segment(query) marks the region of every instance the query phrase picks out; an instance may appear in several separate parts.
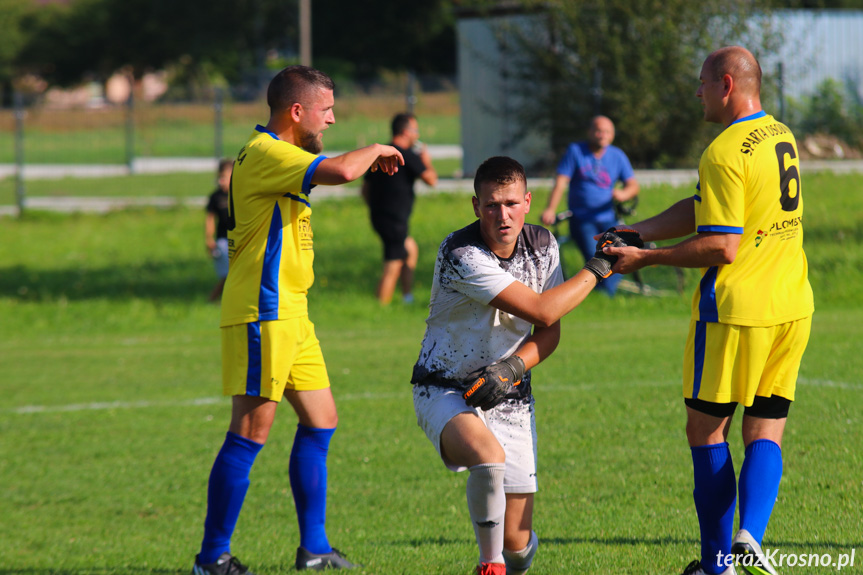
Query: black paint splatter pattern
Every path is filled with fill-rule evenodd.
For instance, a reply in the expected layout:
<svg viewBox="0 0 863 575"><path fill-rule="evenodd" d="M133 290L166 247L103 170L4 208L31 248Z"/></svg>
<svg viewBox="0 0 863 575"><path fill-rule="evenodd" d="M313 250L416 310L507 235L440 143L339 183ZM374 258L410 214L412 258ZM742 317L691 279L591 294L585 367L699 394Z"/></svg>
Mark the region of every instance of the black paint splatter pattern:
<svg viewBox="0 0 863 575"><path fill-rule="evenodd" d="M478 221L449 235L440 246L436 262L427 327L418 360L414 367L411 381L415 384L462 388L468 374L512 354L532 332L532 325L527 321L487 305L493 298L514 281L519 281L539 293L563 282L557 243L549 231L540 226L526 224L519 237L513 255L507 259L498 258L481 240ZM529 371L517 394L522 398L530 394L530 375Z"/></svg>

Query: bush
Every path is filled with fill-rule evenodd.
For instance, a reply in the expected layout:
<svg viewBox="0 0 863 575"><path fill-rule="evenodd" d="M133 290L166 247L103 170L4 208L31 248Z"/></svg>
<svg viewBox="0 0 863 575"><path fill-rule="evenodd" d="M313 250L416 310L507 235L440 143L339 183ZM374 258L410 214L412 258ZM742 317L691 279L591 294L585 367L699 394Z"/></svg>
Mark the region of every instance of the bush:
<svg viewBox="0 0 863 575"><path fill-rule="evenodd" d="M789 106L789 124L793 126L799 137L821 134L829 134L858 149L863 147L863 105L856 86L849 81L845 85L834 79L827 79L820 84L813 95L796 100L792 99Z"/></svg>

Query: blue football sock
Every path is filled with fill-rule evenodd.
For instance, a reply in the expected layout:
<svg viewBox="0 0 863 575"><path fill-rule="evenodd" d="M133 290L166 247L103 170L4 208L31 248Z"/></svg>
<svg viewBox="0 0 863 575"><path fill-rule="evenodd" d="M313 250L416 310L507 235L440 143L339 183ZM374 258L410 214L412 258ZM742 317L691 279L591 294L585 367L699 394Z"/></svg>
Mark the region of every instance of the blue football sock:
<svg viewBox="0 0 863 575"><path fill-rule="evenodd" d="M745 459L741 469L739 481L740 505L740 528L748 531L757 542L761 543L775 503L783 470L783 461L781 449L777 443L767 439L760 439L750 443L745 452Z"/></svg>
<svg viewBox="0 0 863 575"><path fill-rule="evenodd" d="M300 537L300 546L312 553L320 554L332 552L326 533L325 526L327 483L327 458L329 443L336 428L328 429L314 428L298 425L290 459L289 478L298 518Z"/></svg>
<svg viewBox="0 0 863 575"><path fill-rule="evenodd" d="M691 447L694 473L694 489L693 494L701 532L701 565L706 573L717 574L726 569L723 562L718 561L718 553L723 560L730 551L736 500L736 479L728 443Z"/></svg>
<svg viewBox="0 0 863 575"><path fill-rule="evenodd" d="M198 560L200 564L208 564L217 560L222 553L230 551L231 538L250 483L248 477L255 459L263 445L228 431L224 444L215 461L209 478L208 495L208 505L204 537Z"/></svg>

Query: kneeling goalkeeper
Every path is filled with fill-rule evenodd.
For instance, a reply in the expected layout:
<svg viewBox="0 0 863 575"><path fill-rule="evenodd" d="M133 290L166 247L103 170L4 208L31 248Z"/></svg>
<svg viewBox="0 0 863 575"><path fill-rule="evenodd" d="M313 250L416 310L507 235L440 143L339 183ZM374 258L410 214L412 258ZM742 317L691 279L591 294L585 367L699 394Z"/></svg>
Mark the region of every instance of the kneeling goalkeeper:
<svg viewBox="0 0 863 575"><path fill-rule="evenodd" d="M435 268L427 328L418 360L413 370L414 402L417 420L449 469L457 471L469 470L466 501L479 548L478 575L526 573L536 552L538 540L532 529L533 494L537 491L536 468L536 428L529 370L555 351L560 339L560 318L575 308L611 271L615 258L602 253L602 245L643 247L637 233L630 230L612 228L599 239L597 253L576 276L563 283L557 243L546 228L524 223L532 201L523 167L510 157L491 157L479 167L475 176L473 206L477 221L449 235L440 246Z"/></svg>

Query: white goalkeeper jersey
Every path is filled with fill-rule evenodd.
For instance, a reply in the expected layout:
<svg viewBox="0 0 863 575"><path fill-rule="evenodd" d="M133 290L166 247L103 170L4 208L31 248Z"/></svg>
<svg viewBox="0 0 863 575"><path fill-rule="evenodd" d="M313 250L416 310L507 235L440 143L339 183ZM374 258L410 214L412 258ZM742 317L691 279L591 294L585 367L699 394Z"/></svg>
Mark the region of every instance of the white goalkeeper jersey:
<svg viewBox="0 0 863 575"><path fill-rule="evenodd" d="M481 239L479 224L477 220L472 224L449 235L441 245L437 256L426 330L418 360L414 367L411 382L415 384L462 388L467 374L513 354L530 335L533 327L530 322L492 307L488 303L513 282L519 281L539 293L563 283L557 243L551 233L541 226L526 224L518 238L515 251L509 259L498 258ZM519 386L522 396L530 392L530 371Z"/></svg>

